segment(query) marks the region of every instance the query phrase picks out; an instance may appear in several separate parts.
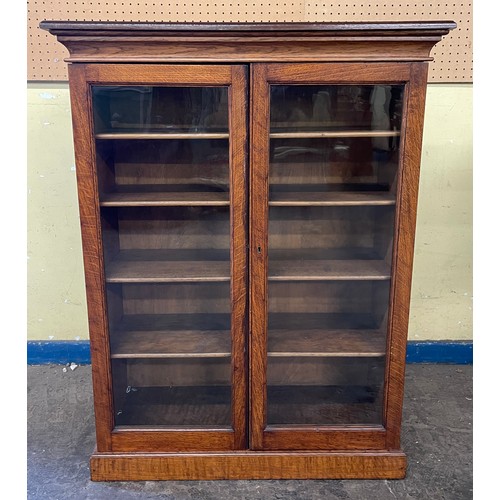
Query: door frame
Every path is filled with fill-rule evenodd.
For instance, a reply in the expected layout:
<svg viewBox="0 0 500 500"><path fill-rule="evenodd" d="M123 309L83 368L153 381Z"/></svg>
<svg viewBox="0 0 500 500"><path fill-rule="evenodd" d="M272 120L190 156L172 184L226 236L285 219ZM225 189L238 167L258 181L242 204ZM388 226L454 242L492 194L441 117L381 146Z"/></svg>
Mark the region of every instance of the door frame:
<svg viewBox="0 0 500 500"><path fill-rule="evenodd" d="M400 428L402 412L406 349L416 216L427 71L427 63L389 62L336 62L332 63L258 63L251 66L250 91L250 283L250 448L256 450L388 450L400 448ZM405 84L405 90L399 158L400 162L399 181L397 189L394 238L384 388L383 425L307 426L266 426L267 396L266 378L267 364L267 325L268 311L267 292L268 270L268 203L269 181L270 84L298 84Z"/></svg>
<svg viewBox="0 0 500 500"><path fill-rule="evenodd" d="M97 64L71 63L69 67L69 75L76 167L89 324L97 446L97 452L140 452L234 450L247 448L247 378L248 370L246 358L247 344L247 99L248 88L247 67L243 65L117 64ZM215 86L227 86L229 91L230 205L231 276L232 396L232 429L151 428L114 428L113 393L101 227L91 95L91 88L93 84L100 85Z"/></svg>

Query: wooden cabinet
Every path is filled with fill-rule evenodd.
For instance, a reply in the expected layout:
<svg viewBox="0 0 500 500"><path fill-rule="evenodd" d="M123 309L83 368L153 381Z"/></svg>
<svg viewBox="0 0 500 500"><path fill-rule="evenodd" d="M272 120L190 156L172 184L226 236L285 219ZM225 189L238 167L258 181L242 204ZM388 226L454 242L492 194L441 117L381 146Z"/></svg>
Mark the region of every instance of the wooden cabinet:
<svg viewBox="0 0 500 500"><path fill-rule="evenodd" d="M406 458L400 447L405 355L427 68L431 47L455 25L451 22L360 24L159 24L46 22L41 24L69 48L69 73L92 356L97 446L90 463L93 480L257 478L399 478L405 475Z"/></svg>

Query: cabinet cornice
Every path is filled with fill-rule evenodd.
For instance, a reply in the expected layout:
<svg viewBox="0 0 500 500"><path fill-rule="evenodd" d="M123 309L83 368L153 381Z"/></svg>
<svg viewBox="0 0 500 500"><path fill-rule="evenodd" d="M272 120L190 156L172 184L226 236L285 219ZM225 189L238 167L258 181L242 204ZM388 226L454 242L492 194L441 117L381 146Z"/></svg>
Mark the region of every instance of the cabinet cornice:
<svg viewBox="0 0 500 500"><path fill-rule="evenodd" d="M433 46L457 24L451 21L404 22L382 23L170 23L84 22L43 21L39 26L57 37L59 42L66 46L70 54L68 62L190 62L238 62L365 61L420 61L431 60L429 55ZM210 51L206 50L206 43L210 43Z"/></svg>

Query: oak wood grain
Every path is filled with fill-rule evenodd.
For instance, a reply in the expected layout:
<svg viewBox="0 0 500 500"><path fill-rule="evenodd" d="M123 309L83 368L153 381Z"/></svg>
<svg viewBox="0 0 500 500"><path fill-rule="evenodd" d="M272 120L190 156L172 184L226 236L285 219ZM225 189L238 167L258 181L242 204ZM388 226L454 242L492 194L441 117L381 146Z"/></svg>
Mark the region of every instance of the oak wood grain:
<svg viewBox="0 0 500 500"><path fill-rule="evenodd" d="M316 63L312 62L306 65L290 64L276 62L268 66L268 78L271 83L279 83L336 84L377 84L405 82L409 79L410 69L408 64L391 62L367 64L359 64L359 62L342 62Z"/></svg>
<svg viewBox="0 0 500 500"><path fill-rule="evenodd" d="M389 61L394 60L428 60L431 47L457 25L453 22L395 23L249 23L224 25L212 23L85 23L45 21L39 25L55 35L69 49L71 62L93 61L150 62L164 61L181 62L221 62L260 62L274 60L278 62L353 60ZM210 51L205 49L210 43Z"/></svg>
<svg viewBox="0 0 500 500"><path fill-rule="evenodd" d="M92 127L90 99L88 85L85 78L85 67L81 65L73 65L69 70L70 92L79 205L85 279L91 351L93 388L97 446L98 451L112 451L111 432L114 424L113 413L112 383L109 347L108 324L104 285L104 256L101 235L101 228L95 154L92 137Z"/></svg>
<svg viewBox="0 0 500 500"><path fill-rule="evenodd" d="M111 345L111 359L154 358L172 358L231 357L231 342L229 331L219 330L181 330L149 331L132 330L128 331L115 331ZM268 330L268 357L380 357L385 355L385 333L377 330L333 330L306 329L302 330Z"/></svg>
<svg viewBox="0 0 500 500"><path fill-rule="evenodd" d="M131 300L129 290L123 290L124 286L131 286L135 283L153 282L158 278L167 284L197 281L201 277L202 283L210 274L217 280L228 282L232 279L229 257L229 214L215 214L215 222L210 231L206 230L196 235L202 223L193 219L189 221L192 237L188 229L184 247L179 248L179 238L186 234L186 229L177 223L187 217L179 212L169 212L170 217L175 214L173 221L162 222L177 230L177 234L171 235L170 255L174 255L174 261L169 261L160 253L165 252L164 227L157 226L159 210L166 210L170 207L184 206L195 209L186 203L189 199L169 194L166 205L148 207L147 201L158 200L158 190L144 201L144 190L139 195L139 205L106 205L106 191L116 189L112 181L117 171L115 162L109 164L109 140L98 141L97 149L104 158L99 167L106 173L101 201L98 197L95 170L94 149L89 88L90 83L139 85L158 84L187 85L228 85L233 96L231 115L235 125L230 134L224 133L224 138L229 140L232 152L230 166L234 171L236 186L244 171L246 136L245 92L246 84L243 67L236 71L226 66L212 66L203 71L197 66L173 66L166 72L164 67L150 66L146 69L132 65L124 67L73 65L69 73L78 74L77 89L83 94L76 105L83 109L83 117L78 115L79 123L75 123L75 137L85 134L86 146L78 148L87 162L86 167L94 177L91 186L94 191L85 201L85 207L95 219L87 237L95 243L92 265L97 266L100 278L94 287L94 297L100 301L92 312L91 317L99 319L99 331L91 327L92 343L104 343L102 358L95 366L99 374L96 378L96 412L99 449L118 451L129 450L158 451L162 449L197 450L242 448L245 442L245 415L241 416L241 407L246 412L246 367L241 361L246 356L240 344L234 352L238 360L237 370L238 400L233 405L233 412L238 412L238 418L232 418L234 427L215 431L192 432L187 429L178 429L173 433L166 428L153 435L138 428L126 433L112 431L114 422L111 385L105 386L106 375L110 378L110 358L114 361L114 389L119 392L114 402L123 403L120 395L126 385L150 383L154 386L165 378L165 373L154 363L155 359L139 357L125 358L132 349L131 342L120 347L119 336L119 318L113 321L113 346L118 345L117 358L110 351L106 320L103 255L99 226L99 205L103 204L102 219L105 224L105 243L113 242L114 251L106 255L106 277L110 287L117 287L113 297L124 294L123 308L119 311L120 315L131 308L129 303L135 304L132 310L136 310L141 301ZM232 284L232 294L236 290L240 305L242 296L244 308L246 299L244 262L246 249L245 238L245 224L242 215L246 190L244 183L239 189L239 199L236 195L231 198L231 209L236 205L236 223L244 222L234 232L237 243L231 251L238 261L234 273L238 284ZM206 241L207 234L213 234L214 229L220 243L214 243L215 260L205 263L199 262L199 255L194 256L194 261L180 260L179 251L196 252L200 248L191 238ZM245 311L238 306L233 335L237 342L245 342ZM176 346L174 341L160 361L164 362L182 359L189 346ZM216 200L213 210L220 206L230 206L229 198L201 194L201 207L205 207L204 200ZM214 381L231 378L228 364L214 370L215 376ZM171 317L162 324L172 326L177 322L185 325L194 320L177 316L177 321ZM173 363L170 373L187 374L188 365L178 366ZM120 135L125 144L144 138L141 133L136 137ZM158 330L151 330L158 321L153 321L147 326L150 330L146 335L159 335ZM229 337L229 320L223 319L228 337L228 347L233 343ZM220 134L208 134L201 139L220 140ZM198 134L182 135L176 139L198 139ZM199 343L196 348L192 342L190 351L204 351ZM192 371L192 382L198 381L201 375ZM112 136L102 135L101 139L117 138L113 132ZM237 82L236 89L230 89L234 77ZM217 251L225 253L222 261ZM128 335L137 335L131 330L127 330ZM141 234L145 227L148 237ZM141 249L146 252L141 261ZM139 366L137 362L151 362ZM185 377L185 383L190 383L189 377ZM221 239L222 231L228 235ZM134 315L144 319L147 315ZM134 229L141 229L139 236ZM225 272L220 274L221 265ZM104 448L102 442L106 438Z"/></svg>
<svg viewBox="0 0 500 500"><path fill-rule="evenodd" d="M162 32L167 31L182 32L186 31L205 32L212 32L216 36L224 36L224 33L237 32L304 32L307 36L314 32L325 32L333 31L337 33L367 32L404 33L434 31L447 31L454 28L455 24L453 21L407 21L385 22L376 21L370 22L309 22L305 23L295 22L265 23L247 23L181 22L125 22L93 21L65 21L47 20L41 22L41 28L49 30L55 34L61 31L92 32L121 32L128 35L136 31L140 36L145 32Z"/></svg>
<svg viewBox="0 0 500 500"><path fill-rule="evenodd" d="M257 164L263 172L263 179L254 176L253 188L267 194L268 188L270 124L265 118L269 111L267 93L270 84L300 84L311 83L336 84L354 83L354 78L360 83L401 83L409 79L411 69L408 64L387 65L377 64L332 63L326 65L314 64L286 64L254 65L254 75L260 74L253 82L252 92L259 105L260 123L253 128L253 165ZM281 425L266 426L270 416L270 395L260 393L257 384L265 384L269 368L266 361L285 359L279 356L266 358L266 348L271 341L266 316L252 333L258 332L258 339L252 339L257 350L252 350L252 357L258 355L262 362L256 363L257 379L255 391L258 397L254 417L258 427L252 422L252 442L258 443L258 449L357 449L383 448L388 437L384 428L351 428L347 433L340 429L326 428L319 431L316 427L288 428ZM324 260L316 258L310 261L305 254L296 260L271 258L269 264L255 260L259 269L252 269L252 278L266 282L253 290L267 302L267 280L271 286L274 281L345 280L391 280L390 260ZM284 206L273 208L269 221L270 245L274 248L290 248L298 250L303 243L305 234L310 234L311 239L318 248L327 246L324 235L332 233L332 241L327 245L340 248L349 243L345 240L345 230L339 232L344 236L336 240L343 220L350 220L348 213L302 213L306 208ZM369 246L371 241L380 243L381 239L376 237L372 240L368 228L372 227L375 220L385 220L378 229L391 226L391 218L374 212L363 216L366 227L352 225L346 230L352 233L353 229L368 240L359 239L357 245ZM252 208L253 222L264 234L268 224L268 212L263 208ZM294 138L309 132L283 132ZM267 249L267 241L263 248L265 256L272 255ZM381 397L376 404L381 408L383 402ZM315 131L310 133L315 137L319 133ZM382 335L380 339L383 345L385 339ZM350 245L356 246L355 238ZM345 210L354 210L346 205ZM261 310L267 311L266 307L261 306ZM252 398L252 412L255 403ZM389 346L378 351L384 352Z"/></svg>
<svg viewBox="0 0 500 500"><path fill-rule="evenodd" d="M188 331L151 331L147 332L139 331L117 332L111 347L111 358L116 359L123 358L127 359L134 358L173 358L230 357L230 350L231 340L229 331L209 331L198 330Z"/></svg>
<svg viewBox="0 0 500 500"><path fill-rule="evenodd" d="M193 480L228 479L354 479L358 478L375 479L403 479L406 472L406 455L397 449L392 451L350 452L341 451L333 452L244 452L222 453L215 454L203 453L115 454L93 453L91 460L91 477L95 481L132 480Z"/></svg>
<svg viewBox="0 0 500 500"><path fill-rule="evenodd" d="M87 65L85 71L86 79L90 82L102 85L110 84L143 85L157 85L222 86L231 84L231 66L215 65L205 66L201 72L199 65L182 65L170 64L166 72L164 66L152 64L98 64L96 65Z"/></svg>
<svg viewBox="0 0 500 500"><path fill-rule="evenodd" d="M152 428L145 427L141 429L133 428L118 428L113 431L112 437L113 453L123 452L127 453L158 453L164 450L183 452L215 451L230 450L234 448L234 432L231 428L221 429L212 429L208 426L200 429L176 427Z"/></svg>
<svg viewBox="0 0 500 500"><path fill-rule="evenodd" d="M230 215L231 289L231 333L232 349L231 353L232 387L231 408L234 433L234 449L243 449L248 447L248 328L248 287L248 207L247 203L248 189L248 156L247 152L248 138L248 69L243 66L232 66L231 71L231 86L229 92L229 125L231 133L230 140L230 190L231 210Z"/></svg>
<svg viewBox="0 0 500 500"><path fill-rule="evenodd" d="M400 439L403 401L406 347L408 332L409 313L415 234L420 165L424 118L427 74L428 68L427 64L411 65L411 75L406 94L404 138L401 150L401 171L397 201L396 228L393 255L392 287L389 313L388 358L386 378L385 421L387 431L387 446L391 448L399 447Z"/></svg>
<svg viewBox="0 0 500 500"><path fill-rule="evenodd" d="M268 313L267 290L268 234L268 198L269 186L268 182L269 144L268 136L270 123L269 87L267 81L267 66L263 64L255 64L251 66L250 86L251 98L250 119L250 135L251 139L249 151L250 159L250 188L249 204L251 216L249 229L250 233L250 345L249 353L250 361L249 383L250 387L250 447L255 451L263 448L263 433L266 423L266 375L267 317Z"/></svg>
<svg viewBox="0 0 500 500"><path fill-rule="evenodd" d="M154 260L129 260L118 258L107 264L106 275L106 281L109 283L171 283L194 282L219 282L230 281L230 266L229 262L206 261L176 261Z"/></svg>

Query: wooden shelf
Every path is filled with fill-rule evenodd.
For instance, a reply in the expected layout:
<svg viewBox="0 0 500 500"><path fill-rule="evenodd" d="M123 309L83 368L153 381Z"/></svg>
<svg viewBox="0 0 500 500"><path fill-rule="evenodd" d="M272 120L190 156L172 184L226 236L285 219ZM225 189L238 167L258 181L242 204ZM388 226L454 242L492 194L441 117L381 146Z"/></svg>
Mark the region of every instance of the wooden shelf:
<svg viewBox="0 0 500 500"><path fill-rule="evenodd" d="M111 331L111 358L118 359L189 358L212 357L230 357L231 347L231 335L230 331L231 317L229 313L198 313L196 314L144 314L124 315L119 323Z"/></svg>
<svg viewBox="0 0 500 500"><path fill-rule="evenodd" d="M127 192L125 193L106 193L101 196L100 207L147 206L230 206L229 193L224 192ZM395 196L387 192L280 192L271 194L269 206L389 206L395 204Z"/></svg>
<svg viewBox="0 0 500 500"><path fill-rule="evenodd" d="M95 139L106 140L171 140L175 139L179 140L190 139L229 139L229 132L150 132L146 131L124 132L123 131L117 132L112 132L103 132L95 134Z"/></svg>
<svg viewBox="0 0 500 500"><path fill-rule="evenodd" d="M120 331L113 333L111 345L111 358L116 359L125 358L129 359L136 358L227 358L231 356L231 334L229 330L224 331L202 330L185 330L183 331Z"/></svg>
<svg viewBox="0 0 500 500"><path fill-rule="evenodd" d="M231 315L221 313L215 314L199 313L197 314L162 314L124 315L112 333L112 358L162 358L185 357L229 357L231 349L230 331ZM376 328L374 317L368 314L312 313L270 313L269 318L268 347L270 357L316 356L321 357L380 357L385 355L386 336L383 331Z"/></svg>
<svg viewBox="0 0 500 500"><path fill-rule="evenodd" d="M268 330L268 357L380 357L385 356L386 344L385 334L381 331L377 330L305 330Z"/></svg>
<svg viewBox="0 0 500 500"><path fill-rule="evenodd" d="M133 207L146 206L230 206L229 196L229 193L225 192L122 192L118 193L107 193L102 195L100 203L101 207L123 207L128 206Z"/></svg>
<svg viewBox="0 0 500 500"><path fill-rule="evenodd" d="M230 267L229 262L197 261L133 261L115 260L107 267L106 278L107 283L164 283L187 282L223 282L230 281Z"/></svg>
<svg viewBox="0 0 500 500"><path fill-rule="evenodd" d="M400 135L400 131L384 130L348 130L322 131L318 130L316 131L293 131L271 132L268 136L272 139L289 139L293 138L297 139L316 138L364 138L387 137L396 137Z"/></svg>
<svg viewBox="0 0 500 500"><path fill-rule="evenodd" d="M381 260L270 260L269 265L269 281L290 281L343 280L389 280L391 277L391 268L385 261Z"/></svg>
<svg viewBox="0 0 500 500"><path fill-rule="evenodd" d="M271 192L269 206L380 206L395 205L395 195L386 191L368 192L338 192L334 191L328 192Z"/></svg>
<svg viewBox="0 0 500 500"><path fill-rule="evenodd" d="M181 323L193 323L186 314L184 318L168 318L168 314L157 318L152 315L144 315L141 320L132 320L137 328L130 329L131 320L123 321L129 326L129 330L117 330L112 333L111 350L111 358L116 359L188 358L226 358L231 356L231 333L229 328L224 330L202 329L210 319L205 316L200 322L195 319L195 324L204 322L205 325L197 324L201 329L178 329ZM272 330L268 331L268 357L381 357L385 355L385 334L378 330L350 330L346 329L330 330L312 330L308 329L296 330ZM156 324L158 329L151 331L151 324Z"/></svg>
<svg viewBox="0 0 500 500"><path fill-rule="evenodd" d="M230 282L230 272L229 251L199 249L201 250L161 250L155 251L145 250L121 251L110 263L105 266L106 274L106 282L111 283L168 283L191 282Z"/></svg>
<svg viewBox="0 0 500 500"><path fill-rule="evenodd" d="M230 282L230 273L229 250L199 249L175 250L126 250L119 252L115 258L105 266L107 283L161 283L196 282ZM307 251L295 252L296 258L278 258L286 256L279 252L271 252L268 278L270 282L277 281L324 281L347 280L389 280L391 276L391 266L381 259L303 259L308 255Z"/></svg>

